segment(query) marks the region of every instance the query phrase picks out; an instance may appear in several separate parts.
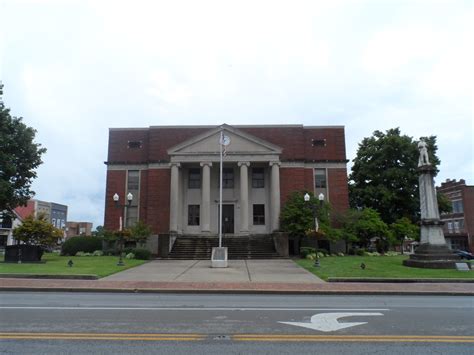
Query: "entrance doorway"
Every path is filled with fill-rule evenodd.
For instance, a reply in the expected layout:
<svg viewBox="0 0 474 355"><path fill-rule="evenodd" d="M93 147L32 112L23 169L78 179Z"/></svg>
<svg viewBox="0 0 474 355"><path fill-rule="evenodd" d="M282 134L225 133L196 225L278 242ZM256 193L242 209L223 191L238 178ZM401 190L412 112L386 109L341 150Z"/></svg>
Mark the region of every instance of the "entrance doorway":
<svg viewBox="0 0 474 355"><path fill-rule="evenodd" d="M233 234L234 232L234 205L230 204L223 204L222 207L222 233L225 234Z"/></svg>

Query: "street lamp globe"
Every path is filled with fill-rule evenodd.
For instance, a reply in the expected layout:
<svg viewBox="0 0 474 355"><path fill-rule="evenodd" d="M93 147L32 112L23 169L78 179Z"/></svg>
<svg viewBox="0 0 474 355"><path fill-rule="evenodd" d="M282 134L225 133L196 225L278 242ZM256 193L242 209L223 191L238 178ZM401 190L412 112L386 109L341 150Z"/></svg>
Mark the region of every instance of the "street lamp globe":
<svg viewBox="0 0 474 355"><path fill-rule="evenodd" d="M114 202L118 202L119 200L119 196L116 192L113 196L113 200Z"/></svg>
<svg viewBox="0 0 474 355"><path fill-rule="evenodd" d="M133 199L133 195L132 193L128 193L127 196L128 203L131 204L131 203Z"/></svg>
<svg viewBox="0 0 474 355"><path fill-rule="evenodd" d="M310 196L307 192L304 196L304 200L305 202L309 202L310 200Z"/></svg>
<svg viewBox="0 0 474 355"><path fill-rule="evenodd" d="M318 198L321 204L323 202L325 197L323 193L320 193L318 197Z"/></svg>

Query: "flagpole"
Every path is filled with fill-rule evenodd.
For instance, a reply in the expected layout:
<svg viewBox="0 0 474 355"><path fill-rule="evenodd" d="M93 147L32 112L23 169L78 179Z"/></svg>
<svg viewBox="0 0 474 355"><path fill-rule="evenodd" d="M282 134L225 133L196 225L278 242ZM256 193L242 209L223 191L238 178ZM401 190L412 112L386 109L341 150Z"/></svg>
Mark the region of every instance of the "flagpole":
<svg viewBox="0 0 474 355"><path fill-rule="evenodd" d="M220 218L219 233L219 248L223 247L222 246L222 220L223 222L222 213L222 187L223 183L222 179L223 175L223 156L222 152L223 142L223 130L221 130L220 141L219 140L220 148L220 177L219 202L219 214Z"/></svg>

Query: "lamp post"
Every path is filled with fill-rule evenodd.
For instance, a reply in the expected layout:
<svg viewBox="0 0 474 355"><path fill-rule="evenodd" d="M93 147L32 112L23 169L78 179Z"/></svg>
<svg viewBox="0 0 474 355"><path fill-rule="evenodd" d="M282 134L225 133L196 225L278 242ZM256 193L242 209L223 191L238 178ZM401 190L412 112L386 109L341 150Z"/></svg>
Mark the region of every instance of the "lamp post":
<svg viewBox="0 0 474 355"><path fill-rule="evenodd" d="M120 208L126 211L126 208L130 207L132 203L133 198L133 194L129 193L127 195L127 204L120 204L119 202L120 198L117 192L113 196L114 203L116 208ZM122 233L120 233L119 244L120 244L119 249L119 260L117 264L119 266L124 266L123 259L122 260L123 242L123 237ZM122 232L122 216L123 212L122 212L119 218L119 231ZM126 224L125 222L125 226L126 228Z"/></svg>
<svg viewBox="0 0 474 355"><path fill-rule="evenodd" d="M324 200L324 195L325 194L321 193L318 195L319 205L311 203L310 200L310 196L307 192L304 196L304 200L307 205L311 208L313 215L314 226L315 234L319 229L319 225L317 217L317 210L318 208L322 208ZM316 240L316 258L314 266L316 267L320 267L320 262L318 254L318 250L319 246L318 243L317 236L315 236Z"/></svg>

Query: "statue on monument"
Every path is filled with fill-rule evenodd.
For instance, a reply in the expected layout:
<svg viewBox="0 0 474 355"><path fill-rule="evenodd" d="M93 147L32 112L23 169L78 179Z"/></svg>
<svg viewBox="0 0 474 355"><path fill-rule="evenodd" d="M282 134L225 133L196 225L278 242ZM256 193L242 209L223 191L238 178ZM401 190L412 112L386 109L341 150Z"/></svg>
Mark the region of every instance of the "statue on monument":
<svg viewBox="0 0 474 355"><path fill-rule="evenodd" d="M423 140L419 140L421 141L418 144L418 148L420 153L419 158L418 167L420 167L426 165L430 165L428 154L428 147L427 143Z"/></svg>
<svg viewBox="0 0 474 355"><path fill-rule="evenodd" d="M447 246L443 230L443 223L440 219L435 186L433 177L436 173L435 167L430 164L428 154L428 145L426 141L420 140L418 144L419 154L419 160L418 164L419 170L419 182L420 204L421 219L420 224L420 244L413 254L407 259L403 261L403 265L411 267L439 269L451 269L456 268L456 264L460 258Z"/></svg>

